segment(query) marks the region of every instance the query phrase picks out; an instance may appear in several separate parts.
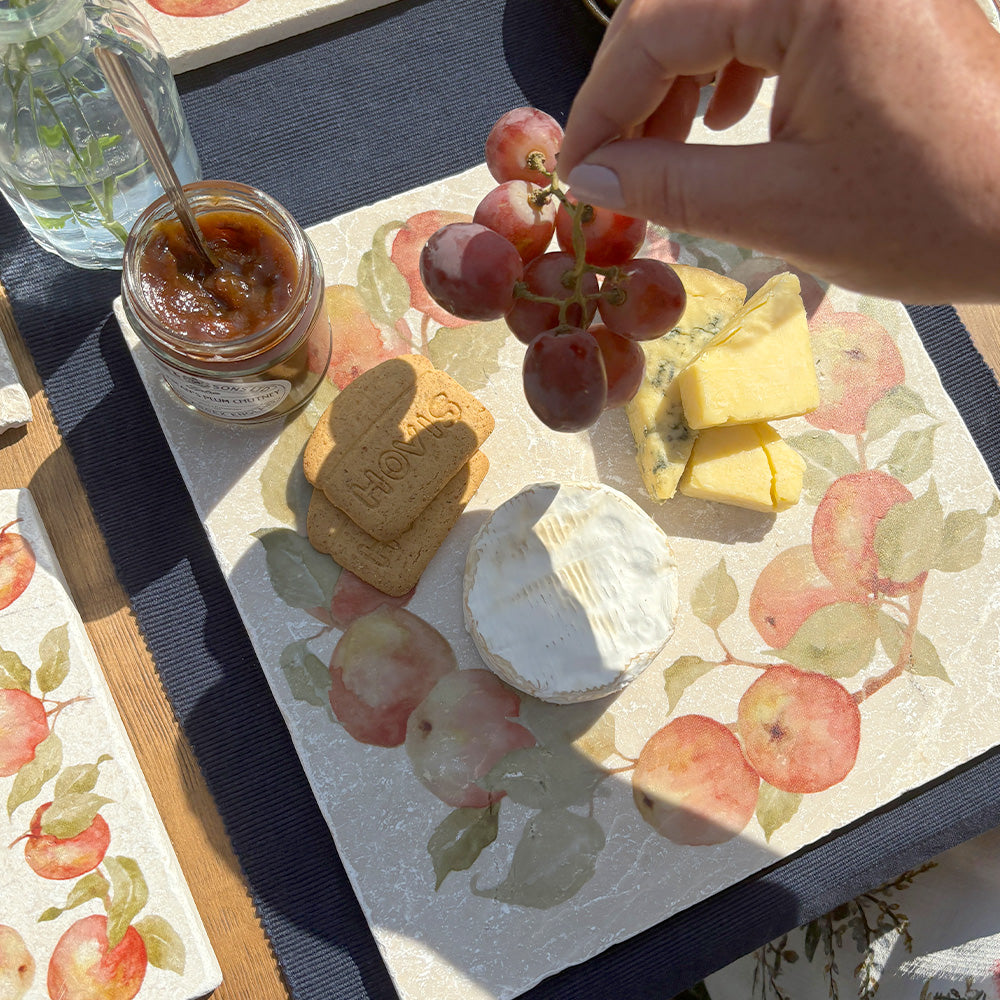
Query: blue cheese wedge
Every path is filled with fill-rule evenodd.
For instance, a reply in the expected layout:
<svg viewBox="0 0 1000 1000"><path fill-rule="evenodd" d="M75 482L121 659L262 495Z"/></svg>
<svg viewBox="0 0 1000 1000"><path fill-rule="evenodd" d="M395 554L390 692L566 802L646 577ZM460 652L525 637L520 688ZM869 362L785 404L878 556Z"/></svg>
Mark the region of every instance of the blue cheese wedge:
<svg viewBox="0 0 1000 1000"><path fill-rule="evenodd" d="M677 326L662 337L641 344L646 357L646 373L638 390L625 409L637 450L637 460L645 489L652 499L663 502L674 495L697 435L686 420L676 379L678 375L721 336L729 321L743 304L747 290L743 284L710 270L682 265L673 265L685 287L687 298L685 310Z"/></svg>
<svg viewBox="0 0 1000 1000"><path fill-rule="evenodd" d="M565 704L597 699L621 690L656 658L673 633L678 605L678 568L668 539L660 527L631 499L604 484L545 483L530 485L498 507L473 539L467 559L464 580L465 625L486 665L512 687L543 700Z"/></svg>

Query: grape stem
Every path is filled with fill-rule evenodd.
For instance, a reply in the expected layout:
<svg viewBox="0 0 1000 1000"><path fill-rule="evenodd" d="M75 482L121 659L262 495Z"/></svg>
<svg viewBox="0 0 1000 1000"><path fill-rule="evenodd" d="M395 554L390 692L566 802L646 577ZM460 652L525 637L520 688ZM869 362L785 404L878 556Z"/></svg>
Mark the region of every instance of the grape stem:
<svg viewBox="0 0 1000 1000"><path fill-rule="evenodd" d="M572 247L575 260L574 267L563 276L563 284L572 294L563 298L539 295L530 291L524 282L518 282L514 289L514 296L535 302L541 302L559 306L559 326L568 326L568 312L571 305L576 304L585 314L587 303L596 299L607 298L613 305L621 305L624 300L624 291L616 284L619 274L619 267L600 267L586 263L586 240L582 228L593 216L593 206L582 202L573 204L561 188L557 172L545 169L545 155L539 151L531 151L526 158L527 166L548 178L549 184L532 195L532 202L539 207L547 203L551 197L555 197L571 216L573 222L572 231ZM593 294L583 292L583 278L587 272L599 275L613 284L613 288Z"/></svg>

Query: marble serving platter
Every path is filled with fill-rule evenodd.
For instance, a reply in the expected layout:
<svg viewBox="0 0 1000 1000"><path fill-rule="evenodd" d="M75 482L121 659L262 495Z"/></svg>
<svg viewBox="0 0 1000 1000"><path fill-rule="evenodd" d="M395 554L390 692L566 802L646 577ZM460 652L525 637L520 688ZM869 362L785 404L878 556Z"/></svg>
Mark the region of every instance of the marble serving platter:
<svg viewBox="0 0 1000 1000"><path fill-rule="evenodd" d="M221 983L221 971L86 632L28 489L0 491L0 795L5 805L0 820L0 994L13 997L129 995L144 1000L191 1000L209 995Z"/></svg>
<svg viewBox="0 0 1000 1000"><path fill-rule="evenodd" d="M384 5L391 0L241 0L137 0L137 4L164 50L173 71L177 73L204 66Z"/></svg>
<svg viewBox="0 0 1000 1000"><path fill-rule="evenodd" d="M777 426L809 462L805 498L777 518L680 496L659 506L644 494L624 413L610 411L588 432L566 436L543 428L526 407L519 379L523 347L498 323L447 326L420 294L402 248L410 236L457 213L469 215L493 183L483 166L316 226L310 232L324 261L335 347L328 383L308 409L286 426L231 427L208 421L177 403L126 326L135 361L202 519L316 795L401 998L512 998L555 971L574 965L790 855L1000 744L997 614L1000 609L1000 501L990 475L901 305L822 286L803 275L817 348L846 337L846 356L869 359L885 381L866 402L867 426L858 425L856 396L844 431L825 430L800 417ZM682 571L677 631L660 657L621 696L576 707L550 707L527 697L505 702L494 740L517 751L496 762L482 797L450 796L418 778L413 747L353 737L332 709L329 661L345 628L367 610L367 594L303 539L308 489L300 468L301 447L325 403L356 374L388 356L424 352L491 408L497 426L484 448L491 462L488 477L406 603L406 611L445 639L461 672L483 668L462 621L462 573L470 540L492 510L527 483L553 480L603 482L634 498L669 534ZM785 660L833 677L858 706L860 736L850 773L823 791L796 793L762 783L752 818L738 831L708 845L666 835L645 819L632 794L631 773L649 740L680 715L734 726L741 696L768 666ZM900 580L918 580L875 602L840 600L799 647L776 652L750 602L764 569L808 549L825 493L851 479L891 486L901 520L880 544ZM743 250L651 228L644 252L737 276L752 286L783 264Z"/></svg>

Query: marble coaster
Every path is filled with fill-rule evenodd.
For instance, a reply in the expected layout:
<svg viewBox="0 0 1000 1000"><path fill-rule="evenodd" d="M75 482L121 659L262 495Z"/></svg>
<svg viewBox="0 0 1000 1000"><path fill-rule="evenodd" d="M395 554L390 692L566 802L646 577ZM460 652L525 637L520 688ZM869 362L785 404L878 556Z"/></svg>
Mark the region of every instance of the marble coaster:
<svg viewBox="0 0 1000 1000"><path fill-rule="evenodd" d="M29 490L5 490L0 493L0 796L6 807L0 811L0 954L4 959L0 980L16 997L129 995L144 1000L194 1000L212 992L221 982L220 968L80 617L70 596Z"/></svg>
<svg viewBox="0 0 1000 1000"><path fill-rule="evenodd" d="M166 54L173 71L178 73L203 66L384 5L392 0L245 0L234 7L233 0L140 0L139 5Z"/></svg>

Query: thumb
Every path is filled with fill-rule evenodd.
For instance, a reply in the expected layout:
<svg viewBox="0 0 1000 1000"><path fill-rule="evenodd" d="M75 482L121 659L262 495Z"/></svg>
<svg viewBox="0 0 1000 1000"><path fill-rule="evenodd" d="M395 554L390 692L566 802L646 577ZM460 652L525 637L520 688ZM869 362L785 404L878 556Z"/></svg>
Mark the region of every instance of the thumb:
<svg viewBox="0 0 1000 1000"><path fill-rule="evenodd" d="M774 252L789 251L801 236L803 218L797 209L807 204L816 212L814 179L801 146L775 142L745 145L704 145L645 138L617 141L601 147L572 169L565 181L575 198L627 215L646 219L681 231Z"/></svg>

